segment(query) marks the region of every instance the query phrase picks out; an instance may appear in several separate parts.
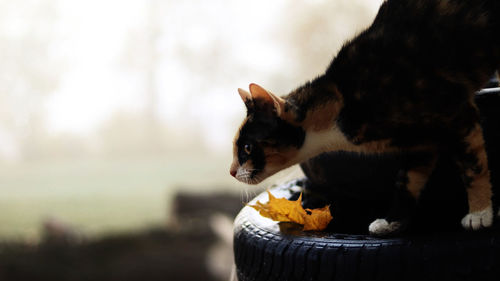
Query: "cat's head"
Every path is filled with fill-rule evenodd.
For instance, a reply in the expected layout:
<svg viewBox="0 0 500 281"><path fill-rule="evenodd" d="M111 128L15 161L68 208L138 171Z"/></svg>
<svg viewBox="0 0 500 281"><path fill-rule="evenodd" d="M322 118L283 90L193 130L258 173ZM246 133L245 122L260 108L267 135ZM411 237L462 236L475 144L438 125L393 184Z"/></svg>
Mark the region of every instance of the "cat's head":
<svg viewBox="0 0 500 281"><path fill-rule="evenodd" d="M233 162L230 169L230 174L240 181L249 184L256 184L275 173L296 163L299 150L304 143L305 133L301 126L294 124L289 107L285 100L267 91L254 83L249 85L250 92L240 89L238 91L247 108L247 115L239 129L234 139L233 150Z"/></svg>

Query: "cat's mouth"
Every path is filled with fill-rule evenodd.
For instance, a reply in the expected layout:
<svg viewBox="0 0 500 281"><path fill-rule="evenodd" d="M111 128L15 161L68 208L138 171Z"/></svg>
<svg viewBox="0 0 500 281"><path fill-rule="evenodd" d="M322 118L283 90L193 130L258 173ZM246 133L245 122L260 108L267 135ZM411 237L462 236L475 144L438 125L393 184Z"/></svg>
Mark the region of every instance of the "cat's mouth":
<svg viewBox="0 0 500 281"><path fill-rule="evenodd" d="M263 181L267 177L264 172L264 171L259 169L255 169L246 163L242 165L233 164L230 170L230 174L234 177L239 181L247 184L251 184L254 185L259 183Z"/></svg>
<svg viewBox="0 0 500 281"><path fill-rule="evenodd" d="M235 177L238 181L249 184L257 184L261 182L266 177L263 177L261 171L259 171L255 169L245 169L241 167L236 171Z"/></svg>

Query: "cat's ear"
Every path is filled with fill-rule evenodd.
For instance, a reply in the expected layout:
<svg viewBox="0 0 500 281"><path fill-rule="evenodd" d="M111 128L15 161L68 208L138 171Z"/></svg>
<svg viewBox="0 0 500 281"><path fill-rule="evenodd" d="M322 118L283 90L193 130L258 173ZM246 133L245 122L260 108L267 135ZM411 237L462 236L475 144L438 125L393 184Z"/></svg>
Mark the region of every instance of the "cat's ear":
<svg viewBox="0 0 500 281"><path fill-rule="evenodd" d="M238 88L238 92L244 103L248 103L247 102L251 101L252 97L250 93L240 88Z"/></svg>
<svg viewBox="0 0 500 281"><path fill-rule="evenodd" d="M271 109L273 111L279 116L284 112L285 100L282 98L275 95L256 84L253 83L249 85L252 100L257 104L257 108L263 110L267 110Z"/></svg>
<svg viewBox="0 0 500 281"><path fill-rule="evenodd" d="M249 109L253 107L253 103L251 94L247 91L244 90L240 88L238 88L238 92L240 96L245 104L248 110Z"/></svg>

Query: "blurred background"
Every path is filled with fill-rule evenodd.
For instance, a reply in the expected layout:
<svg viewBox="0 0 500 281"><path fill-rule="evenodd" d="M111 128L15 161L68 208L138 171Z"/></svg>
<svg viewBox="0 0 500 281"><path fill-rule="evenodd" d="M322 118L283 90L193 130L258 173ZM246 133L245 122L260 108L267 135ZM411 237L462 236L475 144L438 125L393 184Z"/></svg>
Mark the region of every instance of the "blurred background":
<svg viewBox="0 0 500 281"><path fill-rule="evenodd" d="M371 23L382 0L241 1L161 0L0 0L0 280L142 280L146 276L151 280L191 280L228 280L231 261L231 222L238 210L261 189L290 177L301 176L297 168L289 169L253 188L237 183L228 173L232 150L232 138L246 111L235 89L255 82L278 94L283 94L322 73L342 44Z"/></svg>

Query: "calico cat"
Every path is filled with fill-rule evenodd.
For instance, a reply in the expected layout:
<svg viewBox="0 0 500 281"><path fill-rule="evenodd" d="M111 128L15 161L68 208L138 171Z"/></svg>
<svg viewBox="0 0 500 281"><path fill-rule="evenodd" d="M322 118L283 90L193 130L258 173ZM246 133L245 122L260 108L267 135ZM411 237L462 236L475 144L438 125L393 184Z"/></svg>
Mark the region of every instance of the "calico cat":
<svg viewBox="0 0 500 281"><path fill-rule="evenodd" d="M234 140L234 159L229 173L244 183L255 184L278 171L324 152L341 150L365 153L415 153L422 156L403 165L395 183L393 205L385 218L378 219L370 224L369 231L376 235L387 235L400 231L415 207L420 194L433 170L439 154L445 151L453 153L461 172L468 197L469 212L461 222L464 228L474 230L491 226L493 219L491 183L478 109L474 102L474 93L483 86L498 67L500 62L500 0L387 0L382 4L372 25L349 42L344 45L323 74L280 98L256 84L249 84L250 92L237 89L247 108L247 115Z"/></svg>

